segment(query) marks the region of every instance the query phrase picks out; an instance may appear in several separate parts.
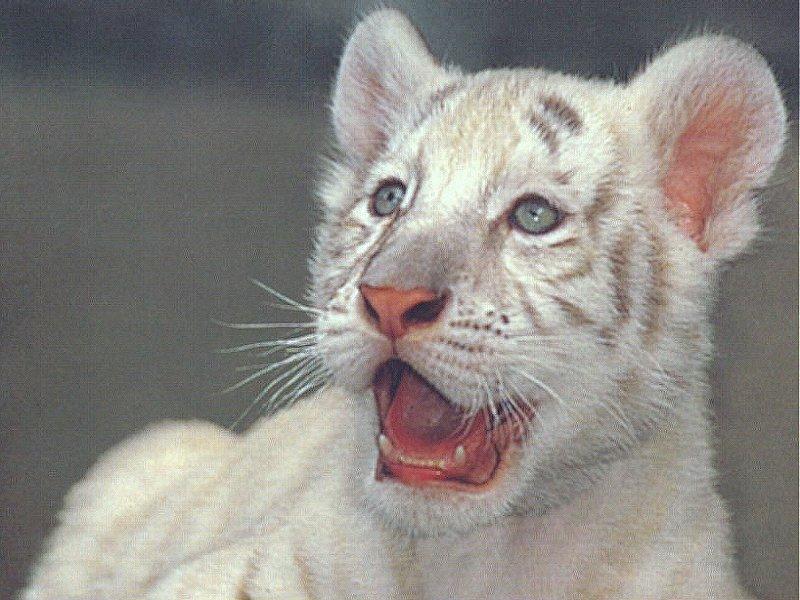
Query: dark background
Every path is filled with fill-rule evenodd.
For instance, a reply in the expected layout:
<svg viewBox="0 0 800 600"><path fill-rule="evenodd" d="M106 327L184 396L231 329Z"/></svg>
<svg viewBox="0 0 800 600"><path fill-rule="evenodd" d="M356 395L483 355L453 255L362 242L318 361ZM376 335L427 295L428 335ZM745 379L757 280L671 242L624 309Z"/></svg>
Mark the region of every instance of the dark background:
<svg viewBox="0 0 800 600"><path fill-rule="evenodd" d="M255 394L251 387L223 397L216 392L235 380L234 361L214 355L214 350L254 336L235 335L212 324L212 318L244 319L281 318L262 307L265 297L246 281L254 276L293 296L302 297L315 214L311 200L319 153L328 146L327 98L343 39L366 2L108 2L3 2L0 15L0 598L8 598L22 583L66 491L105 449L148 423L166 418L203 418L229 425ZM534 65L589 75L625 76L664 43L705 28L734 34L756 45L773 65L791 110L793 131L784 161L765 199L767 231L755 250L726 274L717 316L717 357L713 372L722 490L734 514L735 537L743 581L763 598L797 598L797 180L797 2L420 2L391 2L411 15L427 36L435 53L470 70L493 66Z"/></svg>

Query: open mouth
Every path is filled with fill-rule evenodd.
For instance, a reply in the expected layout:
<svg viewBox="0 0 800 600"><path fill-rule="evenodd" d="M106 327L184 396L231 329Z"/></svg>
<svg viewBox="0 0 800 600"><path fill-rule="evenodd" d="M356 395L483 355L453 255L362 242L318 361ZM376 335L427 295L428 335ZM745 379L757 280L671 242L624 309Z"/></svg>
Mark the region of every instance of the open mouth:
<svg viewBox="0 0 800 600"><path fill-rule="evenodd" d="M495 476L510 445L525 434L519 420L509 418L504 410L493 416L483 409L473 414L451 402L407 364L398 360L390 360L379 368L375 376L373 387L380 419L379 450L376 479L392 478L409 485L422 486L441 484L462 489L479 489L490 483Z"/></svg>

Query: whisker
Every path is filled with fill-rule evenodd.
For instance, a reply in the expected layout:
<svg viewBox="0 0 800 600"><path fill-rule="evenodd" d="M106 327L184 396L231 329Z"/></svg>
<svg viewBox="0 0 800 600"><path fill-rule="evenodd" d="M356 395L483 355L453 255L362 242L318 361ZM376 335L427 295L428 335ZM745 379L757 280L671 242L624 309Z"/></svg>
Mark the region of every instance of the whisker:
<svg viewBox="0 0 800 600"><path fill-rule="evenodd" d="M238 366L233 369L237 372L251 371L255 369L259 369L267 367L270 367L276 363L261 363L259 364L251 364Z"/></svg>
<svg viewBox="0 0 800 600"><path fill-rule="evenodd" d="M490 388L487 381L485 377L482 377L479 382L484 391L486 395L486 404L491 414L492 419L491 421L493 425L497 425L499 418L496 405L493 400Z"/></svg>
<svg viewBox="0 0 800 600"><path fill-rule="evenodd" d="M523 361L529 365L545 371L554 371L561 372L568 371L575 374L587 376L592 376L596 374L596 370L594 370L563 362L547 361L541 360L529 355L520 353L521 354L511 354L507 355L509 361L518 363Z"/></svg>
<svg viewBox="0 0 800 600"><path fill-rule="evenodd" d="M312 322L308 323L231 323L213 319L211 320L217 325L232 329L240 329L244 330L257 329L284 329L288 328L299 329L315 328L317 324Z"/></svg>
<svg viewBox="0 0 800 600"><path fill-rule="evenodd" d="M316 308L301 304L301 303L292 299L260 281L253 278L249 278L251 283L289 305L295 308L311 314L322 314L325 312Z"/></svg>
<svg viewBox="0 0 800 600"><path fill-rule="evenodd" d="M275 389L268 400L263 403L262 414L273 414L280 408L284 407L286 403L276 403L281 393L287 390L301 378L310 376L317 367L312 362L304 364L299 370L283 383L280 387Z"/></svg>
<svg viewBox="0 0 800 600"><path fill-rule="evenodd" d="M483 409L479 406L475 405L462 413L461 422L454 432L453 436L459 436L471 429L475 420Z"/></svg>
<svg viewBox="0 0 800 600"><path fill-rule="evenodd" d="M219 326L237 330L281 330L281 338L255 341L217 350L218 354L232 354L256 351L251 356L261 357L264 361L257 364L249 364L236 367L235 372L255 371L222 391L222 395L229 393L268 375L270 379L258 392L247 407L230 426L230 430L238 430L258 407L263 414L271 413L290 405L309 392L327 384L331 376L319 355L317 345L320 338L317 317L327 314L322 310L299 302L256 279L250 279L251 283L277 300L265 302L267 306L299 313L310 320L306 322L263 322L247 323L212 320Z"/></svg>
<svg viewBox="0 0 800 600"><path fill-rule="evenodd" d="M540 414L526 397L525 395L521 393L514 383L514 382L510 380L506 382L508 386L510 386L520 400L525 403L525 404L531 412L530 413L534 419L538 421L543 429L546 429L545 424ZM525 416L526 420L530 417Z"/></svg>
<svg viewBox="0 0 800 600"><path fill-rule="evenodd" d="M316 337L313 333L292 338L264 341L246 344L234 347L225 348L215 351L221 354L226 354L242 352L254 349L265 348L277 348L295 346L312 345Z"/></svg>
<svg viewBox="0 0 800 600"><path fill-rule="evenodd" d="M286 403L289 406L308 392L318 386L324 383L328 377L327 373L321 371L309 378L306 383L298 387L291 395Z"/></svg>
<svg viewBox="0 0 800 600"><path fill-rule="evenodd" d="M317 367L316 373L312 372L304 383L299 384L287 399L284 404L289 407L295 402L304 396L310 393L315 393L325 385L326 385L330 378L330 374L323 368Z"/></svg>
<svg viewBox="0 0 800 600"><path fill-rule="evenodd" d="M220 394L223 395L227 394L240 388L254 380L283 366L303 359L308 357L301 354L294 354L266 367L221 391Z"/></svg>
<svg viewBox="0 0 800 600"><path fill-rule="evenodd" d="M624 430L631 440L635 442L636 435L632 424L625 416L624 412L619 404L609 397L604 401L598 398L597 401L598 405L606 411L610 415L615 418L618 423Z"/></svg>
<svg viewBox="0 0 800 600"><path fill-rule="evenodd" d="M303 314L312 315L317 315L317 312L313 312L308 308L302 308L294 306L270 301L266 301L259 304L262 306L283 310L299 312Z"/></svg>
<svg viewBox="0 0 800 600"><path fill-rule="evenodd" d="M255 354L256 357L264 358L272 355L278 352L291 353L297 353L308 352L311 348L307 346L299 346L295 347L289 346L275 346L265 351L261 352Z"/></svg>
<svg viewBox="0 0 800 600"><path fill-rule="evenodd" d="M529 421L524 415L513 396L506 387L502 379L498 370L494 370L495 378L497 382L499 392L504 401L501 404L501 409L508 405L509 409L507 412L508 418L513 421L514 428L518 428L524 431L528 429L524 425Z"/></svg>
<svg viewBox="0 0 800 600"><path fill-rule="evenodd" d="M286 371L275 378L259 392L247 408L234 422L230 427L231 430L235 430L239 423L251 413L253 409L255 409L261 401L274 386L281 381L303 367L303 362L293 365Z"/></svg>
<svg viewBox="0 0 800 600"><path fill-rule="evenodd" d="M564 399L549 386L534 376L527 372L517 368L511 367L512 370L522 377L528 380L545 392L558 402L563 407L567 410L569 410L568 406Z"/></svg>

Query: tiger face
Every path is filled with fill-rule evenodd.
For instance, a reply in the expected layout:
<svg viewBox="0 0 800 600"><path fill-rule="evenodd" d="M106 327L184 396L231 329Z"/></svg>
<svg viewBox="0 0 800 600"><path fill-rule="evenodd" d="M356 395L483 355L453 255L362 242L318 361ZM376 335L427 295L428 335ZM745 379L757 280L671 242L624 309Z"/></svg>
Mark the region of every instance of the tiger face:
<svg viewBox="0 0 800 600"><path fill-rule="evenodd" d="M359 441L365 457L359 473L367 501L394 526L419 534L470 528L516 512L541 513L574 497L660 430L704 431L705 366L710 353L707 314L719 265L741 251L758 231L751 190L764 183L779 153L786 117L771 73L754 50L724 37L700 37L671 48L628 83L598 82L537 70L499 70L468 74L438 65L415 29L398 12L381 10L358 25L346 47L333 96L333 121L340 149L320 189L324 212L312 265L312 298L318 312L315 349L337 386L361 398L359 419L370 429Z"/></svg>

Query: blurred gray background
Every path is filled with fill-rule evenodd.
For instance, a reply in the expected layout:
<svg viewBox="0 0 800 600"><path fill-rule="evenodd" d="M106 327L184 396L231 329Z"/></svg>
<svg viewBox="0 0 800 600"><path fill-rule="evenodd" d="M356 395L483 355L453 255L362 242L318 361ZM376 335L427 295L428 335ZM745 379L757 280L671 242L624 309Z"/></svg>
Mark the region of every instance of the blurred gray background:
<svg viewBox="0 0 800 600"><path fill-rule="evenodd" d="M344 35L367 4L350 2L107 2L3 2L0 12L0 597L7 598L22 584L65 492L105 449L151 422L167 418L202 418L229 425L256 393L250 387L223 397L217 391L235 381L234 361L214 354L214 350L250 338L218 328L211 319L259 319L278 316L262 306L266 297L246 281L254 276L295 297L302 297L315 214L311 198L319 154L327 146L326 102ZM391 2L408 12L426 34L435 53L468 69L507 65L537 65L589 75L625 76L663 43L703 28L731 33L757 45L774 67L792 112L793 133L779 173L765 196L766 234L758 247L725 275L717 318L717 359L713 368L714 404L719 431L720 487L733 512L740 569L745 584L763 598L797 598L797 200L797 2L554 2Z"/></svg>

